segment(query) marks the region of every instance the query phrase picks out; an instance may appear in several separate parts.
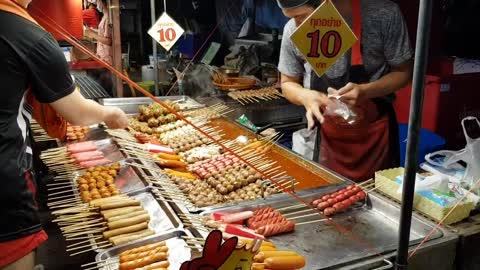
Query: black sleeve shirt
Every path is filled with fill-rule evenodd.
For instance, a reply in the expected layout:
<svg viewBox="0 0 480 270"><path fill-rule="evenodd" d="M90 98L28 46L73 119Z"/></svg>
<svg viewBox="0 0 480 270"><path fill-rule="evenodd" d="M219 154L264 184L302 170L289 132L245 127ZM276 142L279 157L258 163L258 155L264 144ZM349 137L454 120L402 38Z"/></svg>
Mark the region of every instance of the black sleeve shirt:
<svg viewBox="0 0 480 270"><path fill-rule="evenodd" d="M0 11L0 157L2 161L0 168L0 242L17 239L39 231L41 227L32 193L27 186L28 178L27 173L31 168L32 150L29 144L29 125L32 109L25 101L25 94L28 88L41 103L50 103L68 95L74 91L74 85L63 53L51 35L38 26L23 18L7 12Z"/></svg>

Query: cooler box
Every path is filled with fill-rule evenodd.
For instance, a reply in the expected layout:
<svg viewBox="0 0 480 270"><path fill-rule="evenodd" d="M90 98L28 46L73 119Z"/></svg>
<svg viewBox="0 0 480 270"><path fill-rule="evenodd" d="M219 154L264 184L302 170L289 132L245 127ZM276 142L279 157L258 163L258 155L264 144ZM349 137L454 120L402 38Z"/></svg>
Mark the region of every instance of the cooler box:
<svg viewBox="0 0 480 270"><path fill-rule="evenodd" d="M443 149L445 145L445 139L438 135L426 129L422 128L420 134L420 140L418 154L418 158L417 165L425 161L425 155ZM401 167L405 166L406 149L407 145L408 124L400 124L399 127L400 151L400 157Z"/></svg>
<svg viewBox="0 0 480 270"><path fill-rule="evenodd" d="M453 75L452 59L443 59L439 61L433 61L430 70L430 74L438 74L438 76L430 75L426 75L426 80L424 104L422 118L422 128L426 129L439 135L445 139L447 144L446 148L454 150L464 148L466 143L461 125L461 120L467 116L480 116L480 91L477 89L480 84L480 73ZM411 92L411 85L408 86L396 92L397 98L394 105L397 116L398 123L408 123L409 115ZM474 131L472 129L472 135L479 135Z"/></svg>

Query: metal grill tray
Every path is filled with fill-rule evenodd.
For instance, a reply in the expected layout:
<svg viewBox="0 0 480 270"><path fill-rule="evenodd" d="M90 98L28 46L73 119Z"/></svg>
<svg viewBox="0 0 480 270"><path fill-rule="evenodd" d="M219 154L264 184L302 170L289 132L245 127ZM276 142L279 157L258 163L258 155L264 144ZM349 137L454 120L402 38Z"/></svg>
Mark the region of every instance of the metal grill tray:
<svg viewBox="0 0 480 270"><path fill-rule="evenodd" d="M116 177L115 176L114 182L117 187L122 193L126 193L133 192L139 190L145 189L145 187L149 185L141 179L138 174L136 170L132 166L127 163L128 159L118 161L120 165L120 170ZM83 169L77 171L73 174L73 178L71 184L75 194L79 196L77 187L76 182L77 178L83 175L87 170ZM111 164L106 164L101 166L107 166Z"/></svg>
<svg viewBox="0 0 480 270"><path fill-rule="evenodd" d="M276 236L269 238L280 250L290 250L295 251L305 256L307 263L306 269L330 269L378 255L373 252L384 254L395 250L397 246L400 209L383 198L376 195L370 195L365 206L348 210L333 217L333 221L349 231L351 235L342 232L330 222L321 222L297 226L295 232ZM418 244L434 227L431 223L419 216L413 215L410 239L410 245ZM246 206L230 207L203 212L202 215L208 215L214 212L230 213L249 210L270 205L277 209L299 203L296 199L291 198L270 203ZM308 203L326 193L325 189L317 188L304 195L303 199ZM326 218L319 214L319 216L308 217L292 220L297 223ZM437 230L431 237L429 241L442 237L444 232ZM308 208L304 207L286 212L281 212L286 214ZM201 236L205 237L204 233L198 232ZM303 213L298 215L304 215L309 213Z"/></svg>
<svg viewBox="0 0 480 270"><path fill-rule="evenodd" d="M104 154L105 158L111 160L112 162L116 162L124 159L125 157L119 149L115 142L110 138L105 138L107 139L93 140L82 140L82 142L88 141L92 141L96 145L98 149L97 150L102 152ZM75 142L59 142L57 146L61 147L80 142L81 141L77 141ZM98 132L101 133L100 129Z"/></svg>
<svg viewBox="0 0 480 270"><path fill-rule="evenodd" d="M169 249L168 254L168 259L170 264L169 269L180 269L181 264L186 261L190 260L192 250L188 247L186 242L180 237L185 236L193 236L188 230L173 230L164 233L155 235L126 244L120 246L107 249L98 254L95 258L96 262L105 262L109 265L99 269L108 270L118 270L118 255L124 251L141 246L159 242L166 241L166 244Z"/></svg>
<svg viewBox="0 0 480 270"><path fill-rule="evenodd" d="M150 217L149 228L157 234L161 234L175 229L181 229L183 225L178 217L174 214L173 210L170 205L164 202L156 200L151 192L151 187L146 187L146 188L127 193L127 195L136 199L140 201L143 208L149 213ZM98 253L104 250L99 248L92 236L91 244ZM104 241L101 238L100 241Z"/></svg>
<svg viewBox="0 0 480 270"><path fill-rule="evenodd" d="M112 106L117 107L123 110L127 114L137 114L139 105L149 104L154 101L147 97L139 97L137 98L116 98L100 99L99 103L105 106ZM188 110L201 108L206 106L202 104L187 96L159 96L158 99L162 101L169 100L174 101L184 110Z"/></svg>

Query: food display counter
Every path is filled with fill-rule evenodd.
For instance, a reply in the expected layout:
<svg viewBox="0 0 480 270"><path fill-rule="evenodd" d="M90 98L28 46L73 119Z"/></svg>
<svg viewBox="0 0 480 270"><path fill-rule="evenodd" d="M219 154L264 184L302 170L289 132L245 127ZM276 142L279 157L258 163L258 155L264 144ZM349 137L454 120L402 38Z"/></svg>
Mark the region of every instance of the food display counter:
<svg viewBox="0 0 480 270"><path fill-rule="evenodd" d="M45 150L40 157L50 170L54 181L48 184L48 205L68 243L67 252L71 255L94 251L97 256L81 268L119 269L118 263L128 250L160 242L158 249L168 250L169 257L157 260L169 261L170 269L178 269L179 265L201 251L204 239L215 226L227 232L230 225L211 222L212 217L219 214L252 213L248 218L255 218L254 212L269 208L278 213L283 223L293 227L278 234L272 233L280 228L260 224L253 230L238 226L241 238L246 237L242 232L264 238L278 249L294 251L306 259L305 269L392 269L392 261L398 240L399 205L376 192L373 181L358 185L315 163L306 160L284 147L253 133L222 115L226 111L221 103L206 106L186 96L160 97L176 107L179 113L200 127L208 136L189 129L177 119L161 124L163 120L167 121L169 112L160 110L154 113L157 120L143 123L154 123L145 135L137 131L146 125L140 123L138 127L131 126L128 131L113 131L101 126L93 127L81 143L59 143L57 148ZM428 258L434 258L438 269L451 269L457 236L444 228L434 229L435 223L415 214L412 223L410 243L413 248L429 234L429 239L412 260L413 269L426 269ZM120 108L133 117L148 106L150 100L146 98L101 99L102 104ZM354 188L359 195L350 205L341 205L337 212L325 216L314 206L330 202L323 197L346 194ZM175 136L186 137L197 134L200 141L198 145L189 141L182 145L183 153L165 153L167 149L177 149L163 136L155 144L151 135L156 132L174 134L182 128L189 131ZM87 145L95 151L107 150L102 157L113 163L84 166L74 160L73 150ZM215 144L212 138L228 147L211 156L199 155L188 163L184 156L189 150ZM191 196L195 190L184 183L204 184L208 191ZM244 180L230 179L230 175L243 177L234 171L245 171ZM194 200L200 198L206 201L215 195L208 205ZM248 149L253 143L264 148ZM165 162L169 157L176 162ZM181 164L180 169L170 164ZM207 168L204 176L202 168ZM147 109L158 110L153 106Z"/></svg>

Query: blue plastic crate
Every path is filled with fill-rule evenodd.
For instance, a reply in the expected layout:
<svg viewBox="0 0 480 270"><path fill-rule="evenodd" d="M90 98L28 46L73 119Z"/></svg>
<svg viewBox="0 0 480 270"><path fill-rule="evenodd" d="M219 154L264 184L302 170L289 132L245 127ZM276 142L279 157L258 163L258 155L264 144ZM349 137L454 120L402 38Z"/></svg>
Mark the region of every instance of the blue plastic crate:
<svg viewBox="0 0 480 270"><path fill-rule="evenodd" d="M421 129L420 135L420 139L418 155L418 160L417 165L425 161L425 155L439 150L442 150L446 143L445 139L437 134L430 131L426 129ZM399 124L399 128L400 158L401 166L403 167L405 166L406 150L407 144L408 124Z"/></svg>

